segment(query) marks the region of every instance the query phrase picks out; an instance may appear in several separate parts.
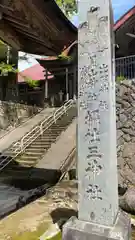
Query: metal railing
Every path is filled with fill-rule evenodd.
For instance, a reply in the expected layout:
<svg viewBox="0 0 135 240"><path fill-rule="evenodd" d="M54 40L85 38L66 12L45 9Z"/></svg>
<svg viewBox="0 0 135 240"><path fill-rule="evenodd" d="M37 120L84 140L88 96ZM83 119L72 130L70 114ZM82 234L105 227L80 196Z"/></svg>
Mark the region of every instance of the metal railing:
<svg viewBox="0 0 135 240"><path fill-rule="evenodd" d="M135 79L135 55L131 55L133 56L129 56L120 58L116 58L115 62L116 70L116 78L120 78L120 80L129 79L127 80L131 79Z"/></svg>
<svg viewBox="0 0 135 240"><path fill-rule="evenodd" d="M18 141L12 145L1 154L0 157L6 157L1 161L0 162L0 171L6 167L9 163L19 155L24 152L27 147L33 142L41 135L42 136L45 131L50 127L62 116L73 106L74 102L73 100L69 100L46 119L39 123L39 125L38 125L28 133L25 135ZM9 151L12 156L7 156L7 152L9 148ZM11 159L8 158L11 157ZM14 157L13 155L14 153Z"/></svg>

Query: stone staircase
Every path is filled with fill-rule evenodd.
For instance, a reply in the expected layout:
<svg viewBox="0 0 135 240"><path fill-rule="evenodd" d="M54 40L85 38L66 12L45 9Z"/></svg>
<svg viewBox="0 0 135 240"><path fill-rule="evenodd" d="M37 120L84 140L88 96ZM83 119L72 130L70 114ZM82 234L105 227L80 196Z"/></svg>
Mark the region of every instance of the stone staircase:
<svg viewBox="0 0 135 240"><path fill-rule="evenodd" d="M18 171L22 172L23 169L24 176L26 171L26 175L27 175L30 169L34 168L35 165L40 161L47 151L51 146L51 144L56 142L62 132L65 131L68 126L73 120L76 116L76 106L74 103L73 106L68 109L66 113L65 113L52 124L48 129L44 131L42 135L38 136L28 147L27 146L24 152L20 154L16 157L16 154L13 150L14 146L10 148L5 151L3 156L1 156L0 161L0 166L1 168L3 163L4 165L11 157L12 161L6 166L5 166L3 171L0 174L9 174L14 171Z"/></svg>

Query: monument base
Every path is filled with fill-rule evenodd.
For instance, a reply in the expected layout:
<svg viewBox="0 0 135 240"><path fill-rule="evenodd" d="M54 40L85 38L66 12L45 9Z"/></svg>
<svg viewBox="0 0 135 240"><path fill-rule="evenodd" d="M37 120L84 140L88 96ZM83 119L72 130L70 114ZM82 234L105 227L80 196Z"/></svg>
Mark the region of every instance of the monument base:
<svg viewBox="0 0 135 240"><path fill-rule="evenodd" d="M127 240L131 239L131 225L130 220L127 214L121 211L118 214L116 221L113 227L108 227L97 224L90 223L83 221L81 221L74 217L71 218L63 227L62 239L65 240L102 240L106 239L115 240L119 239L120 240Z"/></svg>

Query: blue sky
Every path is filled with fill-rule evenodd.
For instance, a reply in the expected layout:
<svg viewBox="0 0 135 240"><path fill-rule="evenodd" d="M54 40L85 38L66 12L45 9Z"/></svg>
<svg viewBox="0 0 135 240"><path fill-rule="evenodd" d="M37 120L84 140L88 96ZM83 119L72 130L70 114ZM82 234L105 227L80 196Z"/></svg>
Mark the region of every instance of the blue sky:
<svg viewBox="0 0 135 240"><path fill-rule="evenodd" d="M114 15L115 21L117 20L126 12L132 7L135 5L135 0L112 0L113 7L114 11Z"/></svg>
<svg viewBox="0 0 135 240"><path fill-rule="evenodd" d="M112 0L113 7L114 13L114 20L116 21L126 12L132 7L135 5L135 0ZM78 26L78 18L77 16L78 15L74 16L72 20L75 25Z"/></svg>

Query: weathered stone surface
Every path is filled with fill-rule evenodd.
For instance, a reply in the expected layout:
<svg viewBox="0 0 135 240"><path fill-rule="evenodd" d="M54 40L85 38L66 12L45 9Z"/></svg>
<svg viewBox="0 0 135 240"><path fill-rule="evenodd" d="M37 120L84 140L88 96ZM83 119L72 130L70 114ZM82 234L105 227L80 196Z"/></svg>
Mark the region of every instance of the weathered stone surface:
<svg viewBox="0 0 135 240"><path fill-rule="evenodd" d="M119 120L123 123L127 121L127 117L126 114L120 114L119 119Z"/></svg>
<svg viewBox="0 0 135 240"><path fill-rule="evenodd" d="M109 5L110 1L106 0L104 1L98 0L82 1L85 10L82 13L83 17L87 19L85 23L80 24L79 35L78 54L79 52L78 67L79 71L78 78L78 111L79 109L78 119L77 136L78 146L77 150L78 154L78 180L79 184L78 219L81 220L109 226L113 224L117 214L118 210L117 175L116 140L116 129L115 106L115 79L113 74L113 64L111 52L113 48L113 36L111 42L110 35L114 36L111 27L109 30L110 18L111 15ZM88 13L85 12L87 5ZM125 100L125 106L127 106L127 102ZM108 184L106 184L106 179L108 179ZM112 189L109 185L113 185Z"/></svg>
<svg viewBox="0 0 135 240"><path fill-rule="evenodd" d="M126 80L125 80L123 81L122 82L122 86L126 86L128 90L128 87L131 87L132 83L130 81Z"/></svg>
<svg viewBox="0 0 135 240"><path fill-rule="evenodd" d="M133 124L133 121L131 120L129 120L125 122L123 126L123 127L128 128L132 128Z"/></svg>
<svg viewBox="0 0 135 240"><path fill-rule="evenodd" d="M123 123L119 121L117 121L116 124L116 126L118 130L122 128L123 127Z"/></svg>
<svg viewBox="0 0 135 240"><path fill-rule="evenodd" d="M117 139L118 139L123 136L124 133L120 130L118 130L117 133Z"/></svg>
<svg viewBox="0 0 135 240"><path fill-rule="evenodd" d="M124 137L122 137L118 139L117 142L118 146L120 146L124 145L125 141L123 138Z"/></svg>
<svg viewBox="0 0 135 240"><path fill-rule="evenodd" d="M122 106L122 107L126 108L130 107L130 104L126 101L120 98L117 98L117 103L121 104Z"/></svg>
<svg viewBox="0 0 135 240"><path fill-rule="evenodd" d="M121 86L119 89L119 96L122 97L127 91L127 87L122 85Z"/></svg>
<svg viewBox="0 0 135 240"><path fill-rule="evenodd" d="M133 109L131 114L133 115L131 116L135 116L135 109Z"/></svg>
<svg viewBox="0 0 135 240"><path fill-rule="evenodd" d="M135 117L133 117L132 120L133 121L135 122Z"/></svg>
<svg viewBox="0 0 135 240"><path fill-rule="evenodd" d="M118 106L117 111L117 147L118 164L119 180L119 184L122 184L126 182L127 185L134 184L135 184L135 86L133 82L134 81L130 81L126 80L121 83L117 84L116 93L116 102L117 102L116 106Z"/></svg>
<svg viewBox="0 0 135 240"><path fill-rule="evenodd" d="M129 134L125 134L123 137L123 139L127 142L131 141L132 140Z"/></svg>
<svg viewBox="0 0 135 240"><path fill-rule="evenodd" d="M128 114L131 114L132 110L133 112L133 107L132 106L126 110L126 115L130 117L129 118L132 116ZM123 111L124 112L125 112L124 108Z"/></svg>
<svg viewBox="0 0 135 240"><path fill-rule="evenodd" d="M130 213L135 214L135 187L129 187L126 192L123 196L119 198L119 204L121 208L125 211Z"/></svg>
<svg viewBox="0 0 135 240"><path fill-rule="evenodd" d="M41 109L37 107L33 106L30 106L22 104L10 102L6 102L0 101L0 129L5 129L9 127L10 126L16 127L18 125L23 122L27 119L35 114L37 114Z"/></svg>
<svg viewBox="0 0 135 240"><path fill-rule="evenodd" d="M78 220L77 218L73 217L64 225L63 230L62 239L65 240L90 240L88 239L95 240L107 240L105 239L112 240L119 240L117 239L129 240L131 237L131 228L130 219L128 215L122 211L121 210L118 214L113 227L108 227L101 225L100 224L96 225L91 222L87 222Z"/></svg>
<svg viewBox="0 0 135 240"><path fill-rule="evenodd" d="M129 143L131 144L125 144L124 147L123 154L123 158L130 158L134 156L135 156L135 147L134 143Z"/></svg>
<svg viewBox="0 0 135 240"><path fill-rule="evenodd" d="M135 137L132 137L132 143L135 143Z"/></svg>
<svg viewBox="0 0 135 240"><path fill-rule="evenodd" d="M135 135L135 133L131 128L129 129L123 127L123 129L122 129L125 134L128 134L134 137Z"/></svg>

